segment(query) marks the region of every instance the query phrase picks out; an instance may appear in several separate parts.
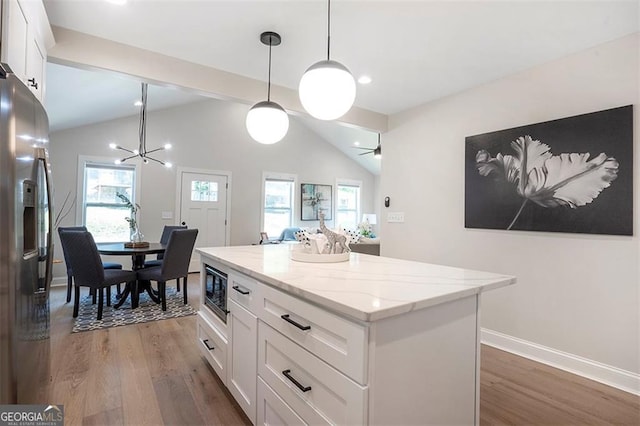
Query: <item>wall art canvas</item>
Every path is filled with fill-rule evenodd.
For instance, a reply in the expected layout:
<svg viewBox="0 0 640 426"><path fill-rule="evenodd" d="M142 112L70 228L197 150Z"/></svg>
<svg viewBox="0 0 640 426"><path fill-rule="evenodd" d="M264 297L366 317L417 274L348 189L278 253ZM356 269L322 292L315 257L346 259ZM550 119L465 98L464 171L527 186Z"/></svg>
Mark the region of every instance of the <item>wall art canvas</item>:
<svg viewBox="0 0 640 426"><path fill-rule="evenodd" d="M466 137L465 162L465 228L474 228L620 235L633 235L633 105L622 107L509 129Z"/></svg>
<svg viewBox="0 0 640 426"><path fill-rule="evenodd" d="M319 213L325 213L325 220L332 220L332 185L308 184L303 183L301 186L301 220L319 220Z"/></svg>

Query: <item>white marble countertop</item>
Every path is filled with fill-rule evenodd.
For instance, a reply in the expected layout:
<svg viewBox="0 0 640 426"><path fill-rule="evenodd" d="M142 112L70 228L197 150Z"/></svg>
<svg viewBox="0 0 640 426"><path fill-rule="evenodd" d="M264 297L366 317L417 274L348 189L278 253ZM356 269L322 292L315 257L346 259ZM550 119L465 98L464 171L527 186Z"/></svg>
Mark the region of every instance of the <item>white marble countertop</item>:
<svg viewBox="0 0 640 426"><path fill-rule="evenodd" d="M511 276L377 256L351 253L349 262L327 263L307 263L291 260L289 255L294 245L256 245L248 246L215 247L196 249L200 254L218 261L232 269L336 312L363 321L374 321L439 304L515 283L517 278Z"/></svg>

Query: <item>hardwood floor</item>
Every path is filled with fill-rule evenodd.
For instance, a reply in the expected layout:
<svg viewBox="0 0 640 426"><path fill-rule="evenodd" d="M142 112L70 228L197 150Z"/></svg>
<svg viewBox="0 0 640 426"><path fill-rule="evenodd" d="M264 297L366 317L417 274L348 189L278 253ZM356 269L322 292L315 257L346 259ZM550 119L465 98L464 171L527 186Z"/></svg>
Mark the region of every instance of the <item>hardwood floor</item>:
<svg viewBox="0 0 640 426"><path fill-rule="evenodd" d="M186 317L88 332L72 333L72 303L65 304L66 288L60 287L52 289L51 307L52 319L52 378L50 403L64 404L66 425L249 425L249 421L199 352L195 344L195 316ZM605 424L640 425L640 397L483 345L482 350L480 425L601 425ZM189 302L197 308L199 302L199 276L191 274L189 278Z"/></svg>
<svg viewBox="0 0 640 426"><path fill-rule="evenodd" d="M65 405L65 426L84 425L246 425L251 424L196 348L196 317L192 316L113 328L104 330L73 333L72 303L65 303L66 289L61 287L52 289L51 303L52 331L51 345L52 367L51 402ZM191 274L189 278L189 302L196 308L199 304L199 276ZM167 285L176 285L174 281Z"/></svg>
<svg viewBox="0 0 640 426"><path fill-rule="evenodd" d="M588 379L487 346L482 344L481 364L480 425L603 425L607 424L626 425L640 425L640 397L619 390Z"/></svg>

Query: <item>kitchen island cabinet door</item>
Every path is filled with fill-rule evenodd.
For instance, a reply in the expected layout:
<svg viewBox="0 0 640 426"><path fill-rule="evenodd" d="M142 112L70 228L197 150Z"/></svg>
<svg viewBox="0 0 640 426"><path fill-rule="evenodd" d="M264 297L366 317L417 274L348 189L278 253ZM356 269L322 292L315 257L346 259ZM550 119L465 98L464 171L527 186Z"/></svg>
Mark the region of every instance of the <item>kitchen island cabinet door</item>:
<svg viewBox="0 0 640 426"><path fill-rule="evenodd" d="M232 300L228 298L230 327L229 350L229 359L227 385L231 393L252 423L256 425L256 401L257 367L257 317Z"/></svg>

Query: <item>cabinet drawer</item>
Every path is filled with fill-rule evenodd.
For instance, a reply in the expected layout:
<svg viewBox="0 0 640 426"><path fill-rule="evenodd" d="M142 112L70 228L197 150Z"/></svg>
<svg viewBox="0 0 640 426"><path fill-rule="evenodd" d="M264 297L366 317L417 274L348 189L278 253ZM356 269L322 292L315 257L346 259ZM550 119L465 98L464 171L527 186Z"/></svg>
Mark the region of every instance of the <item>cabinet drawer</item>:
<svg viewBox="0 0 640 426"><path fill-rule="evenodd" d="M257 295L258 285L257 281L254 279L239 273L232 271L228 277L228 290L227 288L228 297L249 311L255 313L258 304L259 296Z"/></svg>
<svg viewBox="0 0 640 426"><path fill-rule="evenodd" d="M274 391L267 385L266 385L262 379L258 378L258 386L257 395L258 401L257 425L290 425L297 426L306 424Z"/></svg>
<svg viewBox="0 0 640 426"><path fill-rule="evenodd" d="M350 321L319 308L309 303L268 286L263 286L260 293L261 299L257 312L258 317L291 339L361 384L366 385L366 377L367 365L366 348L368 336L368 329L364 326Z"/></svg>
<svg viewBox="0 0 640 426"><path fill-rule="evenodd" d="M351 425L364 424L366 419L367 388L359 385L260 320L258 326L258 374L302 419L305 423L316 424L334 424Z"/></svg>
<svg viewBox="0 0 640 426"><path fill-rule="evenodd" d="M227 356L227 341L199 312L197 322L197 332L198 346L204 356L222 381L226 386Z"/></svg>

